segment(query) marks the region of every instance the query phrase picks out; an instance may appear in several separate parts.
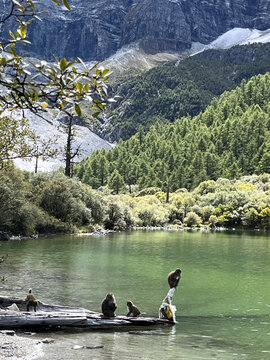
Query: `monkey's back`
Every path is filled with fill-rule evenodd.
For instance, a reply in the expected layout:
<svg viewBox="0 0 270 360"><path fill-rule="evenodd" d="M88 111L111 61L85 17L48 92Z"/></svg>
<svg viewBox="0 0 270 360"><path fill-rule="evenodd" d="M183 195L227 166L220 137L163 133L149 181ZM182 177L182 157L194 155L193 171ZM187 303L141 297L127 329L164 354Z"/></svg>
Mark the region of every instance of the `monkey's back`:
<svg viewBox="0 0 270 360"><path fill-rule="evenodd" d="M114 313L117 307L115 303L106 299L104 299L102 303L101 309L102 307L102 313L106 316L110 317L114 317L115 315Z"/></svg>
<svg viewBox="0 0 270 360"><path fill-rule="evenodd" d="M25 299L26 302L33 302L33 303L38 301L36 300L35 296L31 293L27 294L27 295Z"/></svg>

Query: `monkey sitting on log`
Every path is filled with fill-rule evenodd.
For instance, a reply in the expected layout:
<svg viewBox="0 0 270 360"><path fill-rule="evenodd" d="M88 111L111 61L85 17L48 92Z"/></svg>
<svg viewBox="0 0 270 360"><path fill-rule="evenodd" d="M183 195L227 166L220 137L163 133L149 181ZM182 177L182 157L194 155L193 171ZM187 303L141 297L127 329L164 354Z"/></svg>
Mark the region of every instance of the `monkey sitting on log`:
<svg viewBox="0 0 270 360"><path fill-rule="evenodd" d="M127 301L128 312L127 317L130 316L136 317L140 315L141 313L137 307L131 302L133 301Z"/></svg>
<svg viewBox="0 0 270 360"><path fill-rule="evenodd" d="M170 288L175 288L177 287L179 282L181 278L181 269L177 268L179 269L177 269L173 271L168 274L168 281Z"/></svg>
<svg viewBox="0 0 270 360"><path fill-rule="evenodd" d="M101 306L103 315L107 317L114 317L115 315L114 313L117 308L117 306L114 294L112 293L108 293L103 301Z"/></svg>
<svg viewBox="0 0 270 360"><path fill-rule="evenodd" d="M29 289L29 291L25 299L27 310L28 313L30 311L30 307L34 307L33 308L36 313L36 307L37 309L38 302L35 297L32 293L32 289Z"/></svg>

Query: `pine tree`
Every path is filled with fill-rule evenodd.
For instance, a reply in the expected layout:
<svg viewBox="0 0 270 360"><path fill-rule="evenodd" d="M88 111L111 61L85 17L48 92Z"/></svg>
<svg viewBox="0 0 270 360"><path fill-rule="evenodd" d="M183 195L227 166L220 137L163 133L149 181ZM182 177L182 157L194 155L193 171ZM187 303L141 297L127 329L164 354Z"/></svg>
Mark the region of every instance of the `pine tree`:
<svg viewBox="0 0 270 360"><path fill-rule="evenodd" d="M123 189L125 185L125 183L123 177L119 174L118 170L115 169L111 175L109 176L108 180L108 184L109 188L113 190L116 194L120 193L118 192Z"/></svg>

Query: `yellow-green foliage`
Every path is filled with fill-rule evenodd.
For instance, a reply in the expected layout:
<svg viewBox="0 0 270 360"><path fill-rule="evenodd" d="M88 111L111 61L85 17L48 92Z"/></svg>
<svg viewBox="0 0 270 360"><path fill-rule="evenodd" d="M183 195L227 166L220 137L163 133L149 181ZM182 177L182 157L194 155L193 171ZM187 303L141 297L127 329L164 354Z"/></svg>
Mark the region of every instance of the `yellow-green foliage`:
<svg viewBox="0 0 270 360"><path fill-rule="evenodd" d="M257 188L254 184L250 183L242 183L244 182L236 184L236 187L239 191L244 192L250 192L256 190Z"/></svg>
<svg viewBox="0 0 270 360"><path fill-rule="evenodd" d="M135 226L136 222L130 205L131 199L129 196L115 196L109 195L111 196L106 196L106 206L104 210L105 211L104 224L107 229L116 230L125 230Z"/></svg>
<svg viewBox="0 0 270 360"><path fill-rule="evenodd" d="M169 204L165 202L166 194L160 191L155 192L151 195L138 196L131 194L108 195L108 193L95 190L76 179L70 179L59 173L29 174L12 168L0 170L0 230L15 234L25 234L51 232L69 232L75 229L90 229L98 226L116 230L123 230L138 226L163 226L169 223L194 227L205 225L210 226L241 227L270 229L270 191L265 189L270 189L270 174L256 175L241 178L235 181L222 178L215 181L205 181L192 192L184 191L171 192Z"/></svg>
<svg viewBox="0 0 270 360"><path fill-rule="evenodd" d="M264 209L260 212L259 216L260 216L262 220L262 224L264 228L269 229L270 229L270 208L268 207Z"/></svg>
<svg viewBox="0 0 270 360"><path fill-rule="evenodd" d="M188 212L186 217L184 219L184 224L189 227L196 227L201 225L202 221L202 219L194 212Z"/></svg>
<svg viewBox="0 0 270 360"><path fill-rule="evenodd" d="M152 195L145 195L147 196L134 198L133 205L134 213L137 219L138 226L161 226L167 223L169 218L169 213L167 209L160 200L156 197Z"/></svg>

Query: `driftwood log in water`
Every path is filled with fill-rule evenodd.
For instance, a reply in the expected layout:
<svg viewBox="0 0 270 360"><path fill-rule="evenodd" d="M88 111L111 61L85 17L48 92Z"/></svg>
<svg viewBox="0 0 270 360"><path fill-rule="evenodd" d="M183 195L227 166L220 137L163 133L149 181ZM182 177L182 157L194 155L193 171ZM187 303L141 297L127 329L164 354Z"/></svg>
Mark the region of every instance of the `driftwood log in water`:
<svg viewBox="0 0 270 360"><path fill-rule="evenodd" d="M174 323L168 320L151 317L136 317L116 316L113 318L106 318L101 313L88 310L83 308L79 308L68 306L53 305L38 303L37 312L26 312L26 305L24 300L16 298L4 297L0 297L0 329L33 328L68 327L76 327L94 329L106 329L124 327L144 326L167 325L173 325ZM7 308L13 304L16 304L19 310L18 312Z"/></svg>

